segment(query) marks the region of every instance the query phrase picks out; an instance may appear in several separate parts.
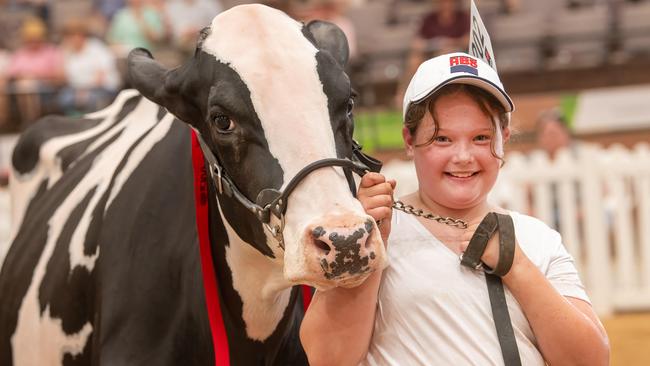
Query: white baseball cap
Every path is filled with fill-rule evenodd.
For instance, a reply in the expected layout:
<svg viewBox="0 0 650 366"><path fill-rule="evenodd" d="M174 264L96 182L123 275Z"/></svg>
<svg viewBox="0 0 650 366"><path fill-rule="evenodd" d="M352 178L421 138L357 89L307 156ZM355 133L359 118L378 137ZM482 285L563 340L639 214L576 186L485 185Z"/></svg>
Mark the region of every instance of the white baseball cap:
<svg viewBox="0 0 650 366"><path fill-rule="evenodd" d="M434 57L422 63L411 80L405 92L403 104L403 118L405 118L407 110L411 103L417 103L427 98L448 84L467 84L476 86L492 94L503 106L506 112L514 112L514 105L511 99L505 91L496 71L483 60L462 52L457 52Z"/></svg>

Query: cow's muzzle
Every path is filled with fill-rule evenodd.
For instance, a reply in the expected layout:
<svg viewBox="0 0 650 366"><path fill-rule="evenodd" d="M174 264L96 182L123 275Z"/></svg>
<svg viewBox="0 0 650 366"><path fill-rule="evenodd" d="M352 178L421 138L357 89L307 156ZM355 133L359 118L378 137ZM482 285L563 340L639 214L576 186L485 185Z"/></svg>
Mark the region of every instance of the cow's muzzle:
<svg viewBox="0 0 650 366"><path fill-rule="evenodd" d="M370 274L384 265L385 249L375 222L368 216L361 216L350 214L329 217L307 226L301 238L304 266L301 270L294 272L285 267L285 274L291 282L306 283L322 290L337 286L348 287L353 287L358 285L366 279Z"/></svg>

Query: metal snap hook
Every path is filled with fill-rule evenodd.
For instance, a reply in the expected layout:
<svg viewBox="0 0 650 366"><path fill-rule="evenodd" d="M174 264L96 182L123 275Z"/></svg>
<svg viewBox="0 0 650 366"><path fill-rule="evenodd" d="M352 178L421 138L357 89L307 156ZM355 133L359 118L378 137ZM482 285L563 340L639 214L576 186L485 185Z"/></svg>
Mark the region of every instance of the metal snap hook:
<svg viewBox="0 0 650 366"><path fill-rule="evenodd" d="M275 217L279 220L279 225L272 225L269 219L269 223L264 222L263 225L269 232L278 242L279 247L283 250L285 249L283 234L283 230L285 225L285 219L283 214L278 219L276 215L271 215Z"/></svg>

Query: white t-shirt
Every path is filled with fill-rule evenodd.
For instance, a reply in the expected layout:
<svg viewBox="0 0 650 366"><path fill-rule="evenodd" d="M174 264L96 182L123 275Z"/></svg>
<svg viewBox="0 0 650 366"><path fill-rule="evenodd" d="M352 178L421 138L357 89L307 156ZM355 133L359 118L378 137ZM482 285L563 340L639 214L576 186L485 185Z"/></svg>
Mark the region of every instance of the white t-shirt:
<svg viewBox="0 0 650 366"><path fill-rule="evenodd" d="M394 210L392 228L388 246L389 265L384 271L379 291L378 307L372 339L367 358L360 365L504 365L493 320L484 273L461 266L458 256L430 233L414 216ZM562 295L589 301L572 259L563 246L560 235L539 220L516 212L511 212L514 224L516 237L522 250ZM519 304L506 287L506 299L521 359L523 365L544 365L544 361L536 346L537 342Z"/></svg>

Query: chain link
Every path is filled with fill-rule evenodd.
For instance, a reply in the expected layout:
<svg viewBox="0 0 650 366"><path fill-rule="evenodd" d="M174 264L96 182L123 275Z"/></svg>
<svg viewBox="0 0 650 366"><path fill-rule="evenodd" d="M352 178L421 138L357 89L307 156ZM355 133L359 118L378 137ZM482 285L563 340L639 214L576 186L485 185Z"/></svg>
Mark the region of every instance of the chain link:
<svg viewBox="0 0 650 366"><path fill-rule="evenodd" d="M464 229L468 227L467 222L461 219L457 219L449 217L444 217L427 212L425 212L421 209L415 209L413 206L405 204L402 201L398 200L393 202L393 206L392 207L403 212L434 221L443 224Z"/></svg>

